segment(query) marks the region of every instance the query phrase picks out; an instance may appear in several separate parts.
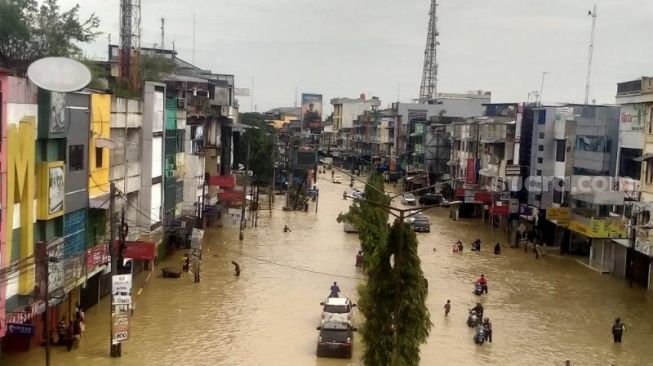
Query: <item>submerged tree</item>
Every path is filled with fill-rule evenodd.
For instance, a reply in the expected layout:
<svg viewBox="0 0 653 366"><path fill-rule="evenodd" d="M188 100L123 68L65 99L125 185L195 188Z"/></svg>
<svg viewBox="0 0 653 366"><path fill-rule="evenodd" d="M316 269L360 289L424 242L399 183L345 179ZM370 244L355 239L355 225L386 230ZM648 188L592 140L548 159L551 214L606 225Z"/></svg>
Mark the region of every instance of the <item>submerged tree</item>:
<svg viewBox="0 0 653 366"><path fill-rule="evenodd" d="M419 364L420 345L426 341L431 329L430 315L425 303L427 290L417 251L417 238L409 225L397 219L391 228L388 224L388 208L389 200L383 192L383 178L379 175L373 175L368 181L365 192L365 200L352 205L349 212L338 217L339 222L346 221L354 223L359 231L359 236L365 259L364 267L368 276L367 281L359 286L359 309L366 320L360 331L366 348L363 358L365 365L381 365L406 366Z"/></svg>

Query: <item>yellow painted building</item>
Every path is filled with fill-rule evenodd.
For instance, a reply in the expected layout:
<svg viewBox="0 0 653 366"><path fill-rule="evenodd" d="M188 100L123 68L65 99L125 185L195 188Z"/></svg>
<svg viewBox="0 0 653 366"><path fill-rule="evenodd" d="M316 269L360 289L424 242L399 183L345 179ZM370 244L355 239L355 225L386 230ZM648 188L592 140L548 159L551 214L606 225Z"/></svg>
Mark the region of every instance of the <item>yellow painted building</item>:
<svg viewBox="0 0 653 366"><path fill-rule="evenodd" d="M111 110L111 94L92 93L91 98L91 104L92 108L91 115L91 129L89 149L89 198L95 198L109 193L110 179L110 152L108 146L111 136L110 130Z"/></svg>

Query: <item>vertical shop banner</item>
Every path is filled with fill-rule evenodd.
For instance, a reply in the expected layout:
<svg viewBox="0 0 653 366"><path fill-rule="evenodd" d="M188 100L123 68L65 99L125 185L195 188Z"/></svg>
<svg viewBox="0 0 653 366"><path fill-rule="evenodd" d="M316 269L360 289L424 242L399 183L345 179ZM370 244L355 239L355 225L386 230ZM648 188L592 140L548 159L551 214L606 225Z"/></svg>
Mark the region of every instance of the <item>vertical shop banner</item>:
<svg viewBox="0 0 653 366"><path fill-rule="evenodd" d="M473 159L468 159L467 163L466 176L466 183L469 184L476 184L476 167L475 160Z"/></svg>
<svg viewBox="0 0 653 366"><path fill-rule="evenodd" d="M306 94L302 93L302 102L301 107L303 127L304 130L310 130L311 134L322 134L322 94Z"/></svg>
<svg viewBox="0 0 653 366"><path fill-rule="evenodd" d="M112 276L112 289L113 305L126 305L131 304L132 300L131 298L132 292L132 274L124 274L122 275L116 275Z"/></svg>
<svg viewBox="0 0 653 366"><path fill-rule="evenodd" d="M129 316L127 312L117 312L112 314L112 318L113 326L112 331L113 339L113 343L119 343L128 339L129 337Z"/></svg>

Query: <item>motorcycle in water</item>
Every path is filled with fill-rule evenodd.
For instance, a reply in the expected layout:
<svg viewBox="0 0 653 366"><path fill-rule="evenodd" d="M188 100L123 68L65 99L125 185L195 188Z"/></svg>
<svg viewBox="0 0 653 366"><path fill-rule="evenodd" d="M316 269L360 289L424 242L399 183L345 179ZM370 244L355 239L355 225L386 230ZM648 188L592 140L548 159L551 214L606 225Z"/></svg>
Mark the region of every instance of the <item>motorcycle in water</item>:
<svg viewBox="0 0 653 366"><path fill-rule="evenodd" d="M474 342L478 345L482 345L485 341L485 330L483 326L482 325L478 325L476 328L475 334L473 340L474 338Z"/></svg>
<svg viewBox="0 0 653 366"><path fill-rule="evenodd" d="M483 292L483 286L480 282L476 282L474 286L474 294L478 296L481 296Z"/></svg>
<svg viewBox="0 0 653 366"><path fill-rule="evenodd" d="M475 310L470 310L469 313L469 315L467 319L467 323L468 327L473 328L477 326L478 322L478 317Z"/></svg>

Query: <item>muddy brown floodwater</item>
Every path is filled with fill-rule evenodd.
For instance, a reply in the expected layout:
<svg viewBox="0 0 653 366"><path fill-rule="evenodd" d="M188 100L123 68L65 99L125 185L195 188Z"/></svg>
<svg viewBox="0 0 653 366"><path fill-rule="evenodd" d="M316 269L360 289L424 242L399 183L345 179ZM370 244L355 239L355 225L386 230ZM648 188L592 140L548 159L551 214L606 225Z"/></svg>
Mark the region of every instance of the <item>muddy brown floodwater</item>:
<svg viewBox="0 0 653 366"><path fill-rule="evenodd" d="M281 211L283 198L279 195L270 219L268 211L261 211L257 228L247 228L244 241L239 242L237 230L207 230L201 284L196 284L188 277L177 280L152 278L138 299L129 341L124 344L122 359L108 358L108 303L103 303L87 311L88 327L79 349L71 352L55 349L52 365L301 365L359 365L362 351L360 336L355 336L354 357L350 360L317 358L315 354L320 303L328 294L331 282L337 281L344 295L356 298L356 285L364 276L353 264L359 248L357 234L345 234L334 218L352 202L342 200L343 190L349 187L320 180L321 194L318 214L314 212L314 202L308 213ZM422 348L422 365L563 365L567 358L575 365L645 365L653 362L651 300L643 289L628 289L623 280L589 270L573 258L550 253L538 260L531 254L504 246L502 256L492 255L492 237L505 244L505 238L477 220L450 221L447 209L433 209L428 213L432 222L432 232L418 235L423 269L429 282L428 305L434 325L429 341ZM493 323L493 342L477 347L472 340L472 330L465 325L467 312L479 300ZM6 356L3 365L44 365L42 349L30 353ZM619 315L628 325L623 344L613 345L610 331L611 322ZM472 280L482 272L489 278L489 294L478 297L472 294ZM481 253L469 252L469 243L478 237L484 242ZM460 238L467 246L462 254L452 253L451 244ZM452 303L452 313L445 319L442 307L448 298ZM236 278L231 261L239 262L242 273ZM176 256L168 261L177 266L180 259ZM292 232L283 233L284 224L291 226Z"/></svg>

